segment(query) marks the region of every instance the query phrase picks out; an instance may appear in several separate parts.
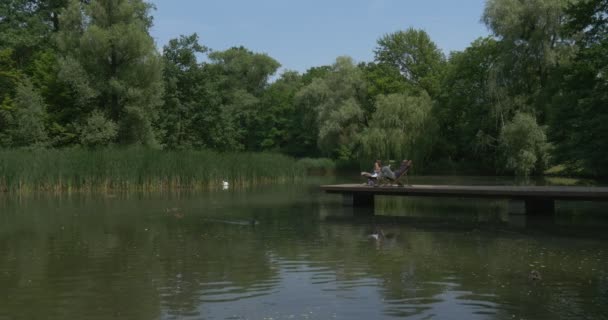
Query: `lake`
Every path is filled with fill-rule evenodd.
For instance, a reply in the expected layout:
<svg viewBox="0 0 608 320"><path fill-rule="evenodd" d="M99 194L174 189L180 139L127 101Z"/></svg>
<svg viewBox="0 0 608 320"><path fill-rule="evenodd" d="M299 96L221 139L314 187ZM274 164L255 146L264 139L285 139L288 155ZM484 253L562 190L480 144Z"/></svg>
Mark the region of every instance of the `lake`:
<svg viewBox="0 0 608 320"><path fill-rule="evenodd" d="M558 202L554 219L510 215L507 201L496 200L378 197L374 217L352 217L352 208L344 206L340 196L324 194L317 188L321 184L352 181L331 178L309 178L301 183L193 193L149 194L139 193L8 196L0 194L0 319L437 319L607 319L608 300L608 203ZM506 180L483 178L412 177L412 183L465 182L500 184ZM381 229L387 236L382 240L369 239L370 232Z"/></svg>

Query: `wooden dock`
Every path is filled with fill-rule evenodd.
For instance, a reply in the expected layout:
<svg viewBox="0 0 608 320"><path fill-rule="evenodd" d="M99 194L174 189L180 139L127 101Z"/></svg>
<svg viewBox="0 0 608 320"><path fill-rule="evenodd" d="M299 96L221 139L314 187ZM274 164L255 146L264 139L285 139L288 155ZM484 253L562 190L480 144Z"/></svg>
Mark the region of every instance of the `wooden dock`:
<svg viewBox="0 0 608 320"><path fill-rule="evenodd" d="M358 184L342 184L340 185L324 185L320 188L327 193L335 193L352 196L353 205L357 207L374 207L374 195L399 196L453 197L480 198L499 198L524 201L526 214L552 214L555 210L555 200L582 201L608 201L608 187L579 187L557 186L474 186L452 185L437 185L381 186L377 187Z"/></svg>

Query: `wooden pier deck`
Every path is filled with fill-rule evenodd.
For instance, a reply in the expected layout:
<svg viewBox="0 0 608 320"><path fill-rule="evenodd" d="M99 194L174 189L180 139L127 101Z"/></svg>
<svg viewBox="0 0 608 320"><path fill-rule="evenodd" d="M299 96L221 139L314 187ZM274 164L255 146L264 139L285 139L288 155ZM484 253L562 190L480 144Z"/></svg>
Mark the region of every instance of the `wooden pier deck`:
<svg viewBox="0 0 608 320"><path fill-rule="evenodd" d="M359 207L374 206L374 195L401 196L453 197L480 198L500 198L525 201L526 214L552 214L555 209L554 200L585 201L608 201L608 187L580 187L558 186L475 186L453 185L436 185L386 186L377 187L358 184L343 184L339 185L324 185L320 188L327 193L337 193L353 197L353 205Z"/></svg>

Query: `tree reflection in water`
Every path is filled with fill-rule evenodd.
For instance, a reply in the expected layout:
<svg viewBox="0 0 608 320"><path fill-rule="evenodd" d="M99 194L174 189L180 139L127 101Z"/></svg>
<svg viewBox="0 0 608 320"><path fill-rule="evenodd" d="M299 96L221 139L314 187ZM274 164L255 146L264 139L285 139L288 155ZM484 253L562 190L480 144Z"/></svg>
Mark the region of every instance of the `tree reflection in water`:
<svg viewBox="0 0 608 320"><path fill-rule="evenodd" d="M95 318L153 319L242 318L325 318L337 317L358 319L416 317L487 319L533 318L537 319L600 318L608 313L608 260L605 238L585 235L588 228L606 223L601 216L589 214L594 224L565 210L551 226L515 228L509 225L505 204L498 202L444 202L379 199L376 209L387 215L368 218L348 218L339 200L319 194L307 185L209 194L92 196L8 198L0 199L0 318L32 319ZM375 226L396 236L379 242L367 240L367 235ZM181 217L166 214L166 208L180 208ZM529 276L534 269L542 275L541 279L532 281ZM260 223L242 223L254 219Z"/></svg>

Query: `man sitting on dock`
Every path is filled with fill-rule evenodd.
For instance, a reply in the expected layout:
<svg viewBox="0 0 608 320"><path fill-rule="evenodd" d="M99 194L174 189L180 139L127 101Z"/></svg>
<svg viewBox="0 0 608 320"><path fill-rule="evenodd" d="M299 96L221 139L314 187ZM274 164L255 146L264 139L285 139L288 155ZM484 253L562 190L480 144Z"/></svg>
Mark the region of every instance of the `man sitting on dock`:
<svg viewBox="0 0 608 320"><path fill-rule="evenodd" d="M397 184L401 185L400 181L398 180L404 176L406 176L407 172L412 165L412 160L408 160L406 159L402 161L401 166L397 170L393 172L390 168L390 166L384 166L381 171L382 173L382 178L389 180L391 182L397 182Z"/></svg>
<svg viewBox="0 0 608 320"><path fill-rule="evenodd" d="M367 172L361 172L361 176L366 177L368 180L366 184L369 185L373 185L376 183L377 179L381 174L381 170L382 164L381 160L375 160L373 169L371 173Z"/></svg>

